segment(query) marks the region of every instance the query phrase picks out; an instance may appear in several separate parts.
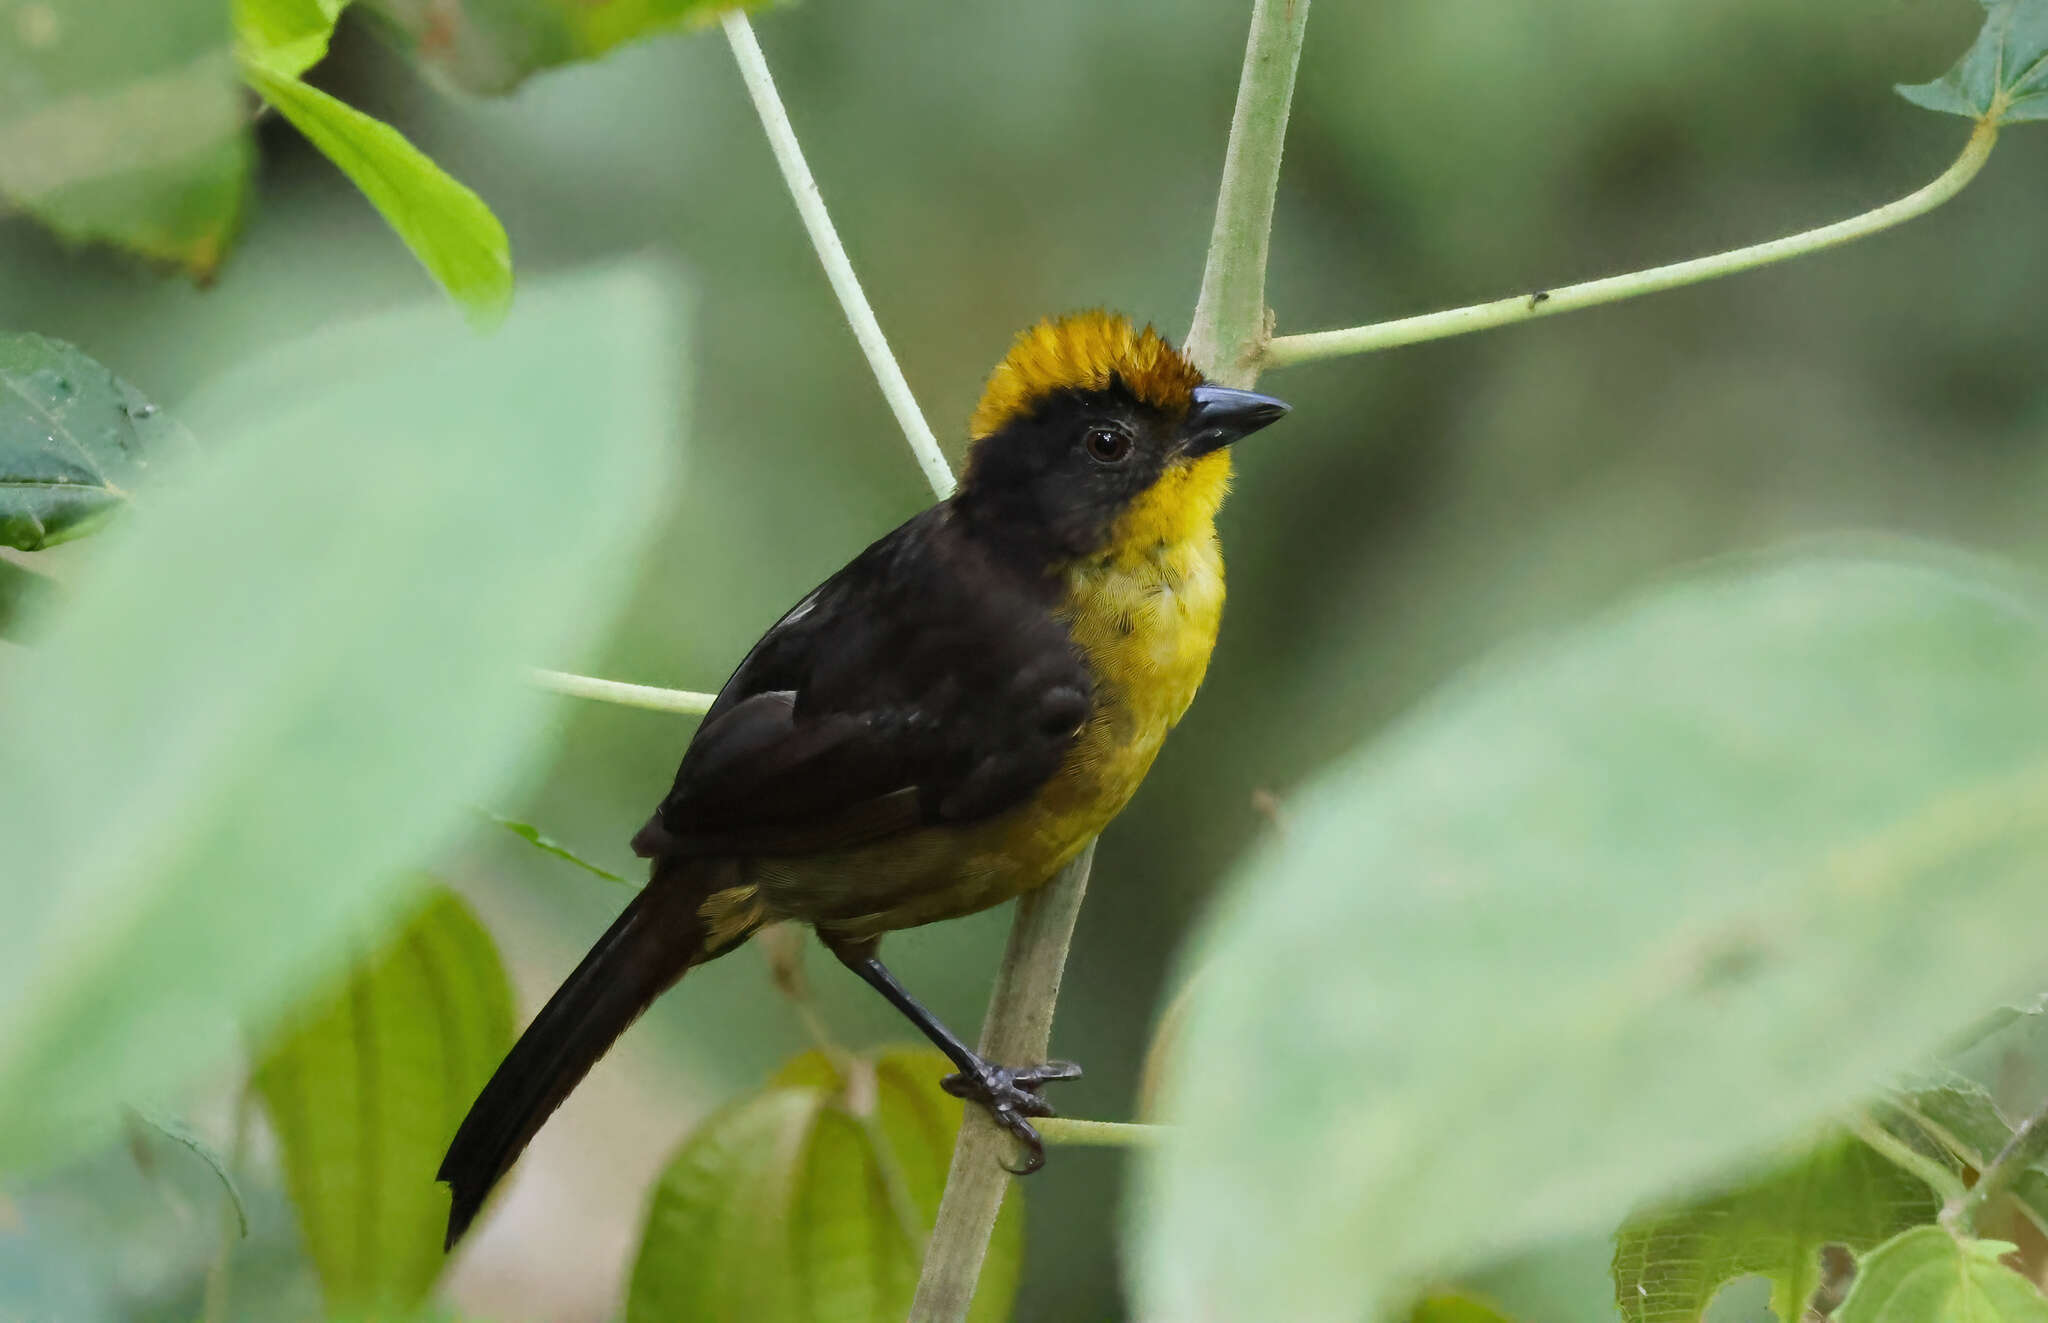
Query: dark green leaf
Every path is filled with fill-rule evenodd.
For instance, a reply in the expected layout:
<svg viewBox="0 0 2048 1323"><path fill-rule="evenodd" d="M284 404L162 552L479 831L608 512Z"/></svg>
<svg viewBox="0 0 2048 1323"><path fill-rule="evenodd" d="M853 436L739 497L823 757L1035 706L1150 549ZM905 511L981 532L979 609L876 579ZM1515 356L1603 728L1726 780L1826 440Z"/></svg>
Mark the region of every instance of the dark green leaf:
<svg viewBox="0 0 2048 1323"><path fill-rule="evenodd" d="M236 45L240 58L256 63L283 78L297 78L325 56L336 21L349 0L234 0L233 16Z"/></svg>
<svg viewBox="0 0 2048 1323"><path fill-rule="evenodd" d="M366 7L382 14L419 59L440 68L453 82L472 92L507 93L532 73L571 62L590 59L624 43L657 33L709 23L724 9L754 7L725 0L608 0L600 5L583 0L418 0L365 0Z"/></svg>
<svg viewBox="0 0 2048 1323"><path fill-rule="evenodd" d="M767 1090L724 1109L699 1126L673 1159L656 1190L628 1295L627 1323L706 1323L743 1318L752 1323L896 1323L905 1316L915 1286L923 1241L934 1219L962 1109L935 1082L952 1068L939 1054L920 1047L848 1062L849 1076L816 1052L786 1066ZM1007 1318L1021 1257L1020 1200L1006 1200L969 1318L979 1323Z"/></svg>
<svg viewBox="0 0 2048 1323"><path fill-rule="evenodd" d="M1731 568L1657 592L1584 629L1481 670L1290 800L1289 828L1243 864L1189 962L1203 973L1164 1096L1181 1140L1147 1155L1133 1210L1140 1314L1183 1319L1252 1316L1284 1280L1296 1323L1355 1318L1405 1279L1449 1274L1481 1247L1494 1254L1613 1222L1647 1194L1699 1182L1856 1102L1990 1005L2035 987L2048 911L2048 691L2048 630L2033 587L1974 562L1818 556Z"/></svg>
<svg viewBox="0 0 2048 1323"><path fill-rule="evenodd" d="M29 0L9 6L0 30L0 192L70 241L108 242L207 277L217 267L242 214L252 155L231 53L228 11L218 0Z"/></svg>
<svg viewBox="0 0 2048 1323"><path fill-rule="evenodd" d="M188 459L194 448L189 435L137 392L75 346L37 334L0 335L0 545L33 551L90 533L123 507L155 461Z"/></svg>
<svg viewBox="0 0 2048 1323"><path fill-rule="evenodd" d="M1985 23L1973 46L1949 72L1931 83L1899 86L1898 91L1909 100L1931 110L2000 123L2048 119L2048 0L1980 0L1988 12Z"/></svg>
<svg viewBox="0 0 2048 1323"><path fill-rule="evenodd" d="M546 747L549 701L526 684L525 666L574 656L612 618L651 519L664 508L680 390L676 292L656 268L636 264L556 280L495 338L469 336L435 307L405 308L333 328L246 366L184 410L210 444L203 473L168 485L112 533L90 576L35 648L0 653L0 839L7 843L0 904L0 1170L49 1163L113 1124L120 1100L160 1097L230 1056L237 1024L336 967L406 892L405 870L444 848L473 820L469 804L522 792Z"/></svg>
<svg viewBox="0 0 2048 1323"><path fill-rule="evenodd" d="M448 1190L434 1179L437 1166L465 1112L513 1042L513 994L491 937L458 896L437 888L423 907L397 934L354 964L343 984L294 1013L259 1056L253 1078L280 1142L286 1179L308 1252L317 1266L329 1312L342 1317L384 1317L419 1305L447 1262L442 1246L449 1208Z"/></svg>
<svg viewBox="0 0 2048 1323"><path fill-rule="evenodd" d="M2014 1246L1994 1241L1959 1242L1942 1228L1927 1226L1908 1231L1872 1251L1860 1263L1855 1282L1835 1317L1838 1323L2048 1323L2048 1300L2024 1277L1997 1261Z"/></svg>
<svg viewBox="0 0 2048 1323"><path fill-rule="evenodd" d="M501 224L477 195L444 172L396 130L293 77L283 76L259 63L244 60L243 71L250 84L356 184L432 276L480 325L494 324L504 313L512 298L512 268L508 242Z"/></svg>
<svg viewBox="0 0 2048 1323"><path fill-rule="evenodd" d="M136 1108L131 1113L139 1123L177 1144L207 1167L216 1178L236 1218L239 1236L245 1240L249 1233L249 1218L246 1204L226 1158L181 1120L167 1114L148 1109Z"/></svg>
<svg viewBox="0 0 2048 1323"><path fill-rule="evenodd" d="M485 817L544 852L571 864L607 881L631 887L636 885L624 877L586 860L572 852L530 824L485 811Z"/></svg>
<svg viewBox="0 0 2048 1323"><path fill-rule="evenodd" d="M1614 1258L1616 1304L1627 1323L1695 1323L1726 1282L1754 1273L1772 1280L1772 1308L1781 1321L1799 1323L1822 1280L1822 1248L1838 1243L1857 1253L1871 1248L1910 1227L1932 1221L1939 1203L1927 1187L1854 1138L1835 1134L1794 1161L1726 1193L1636 1215L1617 1234Z"/></svg>

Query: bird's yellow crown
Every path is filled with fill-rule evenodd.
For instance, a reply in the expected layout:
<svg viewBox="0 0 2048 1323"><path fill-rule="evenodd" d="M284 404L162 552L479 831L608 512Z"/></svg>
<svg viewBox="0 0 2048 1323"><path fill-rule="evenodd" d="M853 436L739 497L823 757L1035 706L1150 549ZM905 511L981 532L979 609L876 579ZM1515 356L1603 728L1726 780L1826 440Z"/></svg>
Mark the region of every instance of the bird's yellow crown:
<svg viewBox="0 0 2048 1323"><path fill-rule="evenodd" d="M971 436L978 441L1033 410L1043 399L1060 390L1100 391L1119 383L1140 401L1173 414L1189 408L1191 392L1204 382L1201 373L1150 325L1139 330L1124 316L1096 309L1043 321L1019 334L1003 361L994 369L970 423Z"/></svg>

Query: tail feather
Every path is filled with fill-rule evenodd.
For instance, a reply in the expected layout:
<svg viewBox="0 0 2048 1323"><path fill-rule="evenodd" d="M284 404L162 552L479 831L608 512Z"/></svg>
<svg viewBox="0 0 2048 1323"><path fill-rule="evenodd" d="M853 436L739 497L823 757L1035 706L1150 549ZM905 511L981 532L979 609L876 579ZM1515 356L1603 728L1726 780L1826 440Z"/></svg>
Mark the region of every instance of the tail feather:
<svg viewBox="0 0 2048 1323"><path fill-rule="evenodd" d="M445 1246L450 1249L463 1236L491 1191L548 1118L624 1031L703 954L704 926L698 912L702 890L669 873L665 862L532 1021L475 1101L451 1143L436 1177L451 1186L451 1209Z"/></svg>

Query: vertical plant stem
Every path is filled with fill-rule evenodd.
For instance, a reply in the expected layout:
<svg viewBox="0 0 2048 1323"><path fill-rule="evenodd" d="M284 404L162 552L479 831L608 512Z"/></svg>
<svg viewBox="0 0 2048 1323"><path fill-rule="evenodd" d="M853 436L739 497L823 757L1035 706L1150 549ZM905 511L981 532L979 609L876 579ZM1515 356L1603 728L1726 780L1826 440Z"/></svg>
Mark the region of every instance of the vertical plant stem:
<svg viewBox="0 0 2048 1323"><path fill-rule="evenodd" d="M721 20L730 45L786 183L835 294L878 383L935 495L942 500L951 494L956 482L864 295L807 164L745 12L735 8Z"/></svg>
<svg viewBox="0 0 2048 1323"><path fill-rule="evenodd" d="M1086 888L1095 847L1093 841L1049 883L1018 900L1007 947L994 987L979 1046L980 1054L998 1063L1027 1063L1043 1060L1049 1047L1052 1020L1069 945ZM959 1323L966 1318L1003 1198L1013 1178L1001 1164L1012 1161L1012 1142L982 1108L968 1106L965 1113L910 1316L911 1323Z"/></svg>
<svg viewBox="0 0 2048 1323"><path fill-rule="evenodd" d="M2006 1145L1967 1192L1947 1205L1940 1215L1940 1222L1954 1234L1972 1236L1979 1234L1979 1222L1988 1207L2009 1190L2025 1172L2048 1155L2048 1103L2020 1125Z"/></svg>
<svg viewBox="0 0 2048 1323"><path fill-rule="evenodd" d="M1243 388L1254 384L1268 331L1265 282L1272 217L1282 154L1309 0L1255 0L1248 43L1227 147L1217 209L1198 304L1184 349L1205 375L1221 384Z"/></svg>

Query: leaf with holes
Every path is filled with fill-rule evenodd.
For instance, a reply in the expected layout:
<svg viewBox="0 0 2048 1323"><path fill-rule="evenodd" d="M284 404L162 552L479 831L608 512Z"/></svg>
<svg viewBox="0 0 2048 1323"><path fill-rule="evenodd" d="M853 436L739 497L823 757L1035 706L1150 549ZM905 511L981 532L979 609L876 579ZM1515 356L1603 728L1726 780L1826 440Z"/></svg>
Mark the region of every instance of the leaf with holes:
<svg viewBox="0 0 2048 1323"><path fill-rule="evenodd" d="M447 1190L435 1180L436 1168L466 1110L514 1041L512 991L491 937L459 898L439 887L394 936L354 964L341 986L294 1011L260 1054L252 1077L278 1137L288 1189L331 1315L375 1318L406 1310L422 1301L447 1261L441 1246L450 1204Z"/></svg>
<svg viewBox="0 0 2048 1323"><path fill-rule="evenodd" d="M600 5L583 0L423 0L364 0L365 7L380 13L420 61L433 65L465 90L490 94L507 93L530 75L563 64L595 58L621 44L664 32L709 24L724 10L755 7L760 1L737 3L732 0L610 0Z"/></svg>
<svg viewBox="0 0 2048 1323"><path fill-rule="evenodd" d="M744 1318L753 1323L898 1323L908 1310L918 1275L922 1244L935 1218L963 1105L938 1090L937 1079L954 1068L935 1052L917 1047L849 1061L846 1074L817 1052L804 1055L779 1072L769 1088L713 1114L685 1141L657 1186L628 1293L627 1323L715 1323ZM1021 1200L1006 1199L969 1316L973 1323L994 1323L1007 1317L1021 1260Z"/></svg>
<svg viewBox="0 0 2048 1323"><path fill-rule="evenodd" d="M1980 0L1989 13L1973 46L1949 72L1931 83L1898 86L1899 93L1916 104L1932 110L2000 124L2048 118L2048 0Z"/></svg>
<svg viewBox="0 0 2048 1323"><path fill-rule="evenodd" d="M110 243L206 277L217 267L242 216L253 154L231 54L228 14L220 0L24 0L7 6L0 27L0 192L69 241Z"/></svg>
<svg viewBox="0 0 2048 1323"><path fill-rule="evenodd" d="M1698 1184L1859 1102L1994 1004L2038 987L2048 888L2048 614L2037 582L1967 556L1900 550L1881 556L1840 552L1732 563L1642 596L1588 625L1484 666L1291 798L1289 829L1247 858L1193 947L1189 968L1202 971L1163 1096L1178 1139L1142 1157L1132 1260L1139 1314L1193 1322L1251 1316L1286 1281L1293 1323L1356 1319L1407 1283L1619 1220L1646 1196Z"/></svg>
<svg viewBox="0 0 2048 1323"><path fill-rule="evenodd" d="M1772 1308L1780 1320L1798 1321L1821 1283L1822 1248L1838 1243L1857 1253L1871 1248L1906 1229L1933 1220L1939 1203L1927 1187L1855 1138L1835 1133L1793 1161L1724 1193L1634 1215L1617 1233L1613 1266L1617 1305L1626 1323L1696 1323L1725 1283L1754 1273L1772 1281Z"/></svg>
<svg viewBox="0 0 2048 1323"><path fill-rule="evenodd" d="M188 460L195 448L188 433L112 372L71 344L34 334L0 335L0 545L33 551L91 533L125 506L155 462Z"/></svg>
<svg viewBox="0 0 2048 1323"><path fill-rule="evenodd" d="M2026 1277L1998 1262L2016 1247L1997 1241L1959 1241L1942 1228L1929 1226L1907 1231L1863 1257L1850 1292L1834 1316L1836 1323L2048 1323L2048 1302Z"/></svg>

